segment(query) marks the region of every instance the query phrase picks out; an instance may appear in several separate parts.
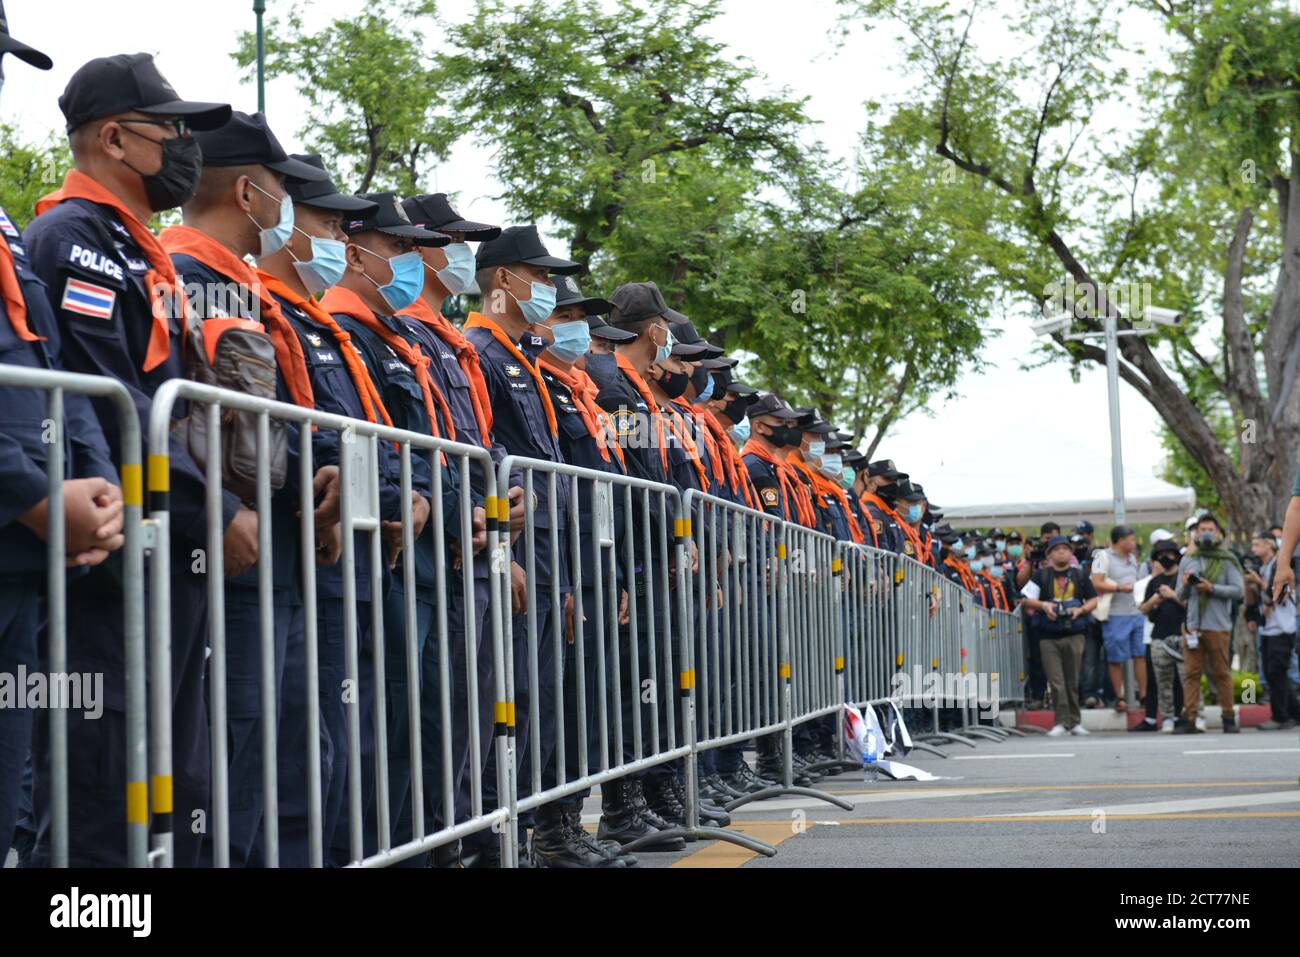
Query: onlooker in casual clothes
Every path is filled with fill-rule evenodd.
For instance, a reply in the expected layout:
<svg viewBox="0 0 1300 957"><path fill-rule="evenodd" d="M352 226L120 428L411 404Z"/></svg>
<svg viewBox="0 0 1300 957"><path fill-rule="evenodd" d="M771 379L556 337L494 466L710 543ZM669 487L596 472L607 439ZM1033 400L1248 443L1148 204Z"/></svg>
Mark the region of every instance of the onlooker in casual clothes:
<svg viewBox="0 0 1300 957"><path fill-rule="evenodd" d="M1026 607L1042 613L1037 624L1043 665L1054 701L1056 723L1048 735L1059 736L1068 731L1079 736L1088 733L1082 724L1079 700L1079 672L1083 651L1084 635L1097 600L1091 581L1076 567L1070 566L1071 550L1068 539L1058 535L1047 542L1047 566L1036 571L1021 591Z"/></svg>
<svg viewBox="0 0 1300 957"><path fill-rule="evenodd" d="M1111 684L1115 694L1115 711L1122 713L1127 711L1126 691L1124 684L1124 667L1131 660L1133 664L1139 700L1146 696L1146 667L1144 641L1144 616L1140 613L1133 593L1138 577L1136 532L1128 525L1117 525L1111 529L1111 547L1098 550L1091 565L1091 581L1098 594L1111 594L1109 613L1103 625L1103 641Z"/></svg>
<svg viewBox="0 0 1300 957"><path fill-rule="evenodd" d="M1162 730L1172 732L1182 701L1183 672L1182 668L1181 631L1185 616L1185 605L1177 594L1179 555L1178 545L1173 540L1160 540L1152 549L1153 574L1148 581L1139 611L1148 617L1154 626L1148 651L1151 664L1151 676L1154 680L1163 722ZM1144 721L1132 730L1153 730L1155 721Z"/></svg>
<svg viewBox="0 0 1300 957"><path fill-rule="evenodd" d="M1273 603L1271 585L1276 569L1278 556L1274 537L1270 530L1256 534L1251 545L1252 552L1261 564L1259 572L1249 571L1245 573L1248 613L1252 608L1257 612L1256 632L1262 641L1261 654L1273 717L1261 727L1268 730L1289 729L1300 719L1300 703L1295 698L1288 671L1296 636L1296 612L1294 596L1289 589L1281 602Z"/></svg>
<svg viewBox="0 0 1300 957"><path fill-rule="evenodd" d="M1195 532L1195 553L1185 556L1180 564L1178 596L1186 602L1186 616L1182 646L1184 658L1184 718L1176 725L1174 733L1198 733L1195 723L1201 702L1200 680L1207 658L1212 664L1212 677L1218 702L1222 710L1224 733L1235 733L1239 730L1235 720L1233 688L1228 655L1233 625L1232 603L1244 598L1244 578L1236 556L1222 546L1223 528L1214 516L1206 514L1199 518Z"/></svg>

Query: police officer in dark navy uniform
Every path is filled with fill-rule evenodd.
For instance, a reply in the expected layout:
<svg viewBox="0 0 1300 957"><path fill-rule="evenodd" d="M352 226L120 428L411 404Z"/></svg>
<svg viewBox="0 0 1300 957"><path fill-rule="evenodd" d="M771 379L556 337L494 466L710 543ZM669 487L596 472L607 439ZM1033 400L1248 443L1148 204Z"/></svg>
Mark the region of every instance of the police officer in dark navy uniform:
<svg viewBox="0 0 1300 957"><path fill-rule="evenodd" d="M292 234L281 250L259 260L259 278L298 338L309 374L315 409L373 423L390 423L388 414L352 338L316 298L341 280L347 265L342 222L374 211L375 204L355 196L340 194L328 178L321 180L290 179L284 184L295 210ZM324 852L329 858L330 836L343 809L347 758L346 717L339 691L346 678L342 639L342 580L340 528L319 506L315 517L317 613L322 800ZM305 651L301 644L289 643L286 653L280 739L278 748L281 866L309 865L308 824ZM390 443L379 443L381 461L380 481L381 510L388 514L399 513L400 488L396 453ZM341 438L336 430L321 428L312 432L312 458L319 470L338 467ZM368 582L368 549L358 550L358 589ZM323 162L315 154L296 154L290 158L325 172Z"/></svg>
<svg viewBox="0 0 1300 957"><path fill-rule="evenodd" d="M611 295L610 325L624 334L612 354L589 354L585 370L598 387L597 404L612 416L629 475L668 486L673 484L674 466L690 467L680 448L673 450L669 430L647 379L652 366L669 361L674 344L670 324L686 318L669 307L653 281L619 285ZM658 600L657 544L671 529L673 516L660 513L658 496L650 496L649 527L635 494L632 519L633 557L629 586L635 610L627 629L618 635L623 661L630 654L632 629L636 630L639 675L662 675L661 663L649 659L650 640L663 649L665 609L656 608L654 635L650 632L649 604ZM626 845L674 825L651 807L646 795L659 799L672 790L677 777L673 768L661 764L640 774L602 786L602 815L597 835ZM623 669L623 757L631 757L632 706L642 697L630 684L631 664ZM669 837L645 849L657 851L680 850L686 846L682 837ZM658 716L661 738L666 734L667 714L661 702ZM650 706L642 707L642 722L648 727L655 717ZM652 555L643 554L645 536L651 543Z"/></svg>
<svg viewBox="0 0 1300 957"><path fill-rule="evenodd" d="M285 178L325 178L325 172L288 158L261 114L234 113L221 128L195 134L205 158L199 189L182 207L183 225L166 228L160 237L186 290L193 320L189 345L192 357L199 349L217 350L218 334L235 319L245 320L245 328L265 333L276 349L275 399L307 407L313 405L308 374L297 337L244 258L276 253L292 233L292 208L284 189ZM261 715L262 655L259 572L256 566L226 581L224 600L229 826L229 862L236 867L265 862L257 840L264 814L261 734L265 719L279 726L279 715ZM281 487L272 491L272 514L260 517L271 524L273 683L279 703L286 647L303 643L299 534L298 427L292 424L283 427L286 467ZM237 444L236 429L256 429L254 416L236 417L224 430L223 441ZM247 494L242 507L256 511L256 502ZM210 864L214 848L206 843L203 860ZM320 480L337 482L336 467Z"/></svg>
<svg viewBox="0 0 1300 957"><path fill-rule="evenodd" d="M893 508L899 482L907 480L908 474L897 471L892 460L886 459L868 464L865 490L860 497L875 539L877 547L900 554L904 551L903 545L906 537L900 527Z"/></svg>
<svg viewBox="0 0 1300 957"><path fill-rule="evenodd" d="M601 767L597 647L600 637L609 649L617 639L619 619L626 617L627 601L619 560L624 538L624 503L620 488L608 486L597 499L594 481L578 480L576 501L579 535L573 572L575 588L565 605L566 641L574 645L567 659L564 709L567 777L579 778L579 724L576 689L580 681L585 689L587 770ZM584 295L572 276L555 276L556 306L544 327L549 344L539 359L539 368L557 417L561 450L568 464L614 475L627 474L611 416L596 404L597 388L584 371L592 336L588 318L608 313L614 306L608 300ZM533 848L535 861L542 866L577 867L621 867L636 863L635 855L622 853L619 842L594 838L581 828L580 817L584 792L540 808ZM577 656L576 641L580 627L584 654ZM599 603L596 582L598 565L601 590ZM614 700L611 693L607 698L607 708Z"/></svg>
<svg viewBox="0 0 1300 957"><path fill-rule="evenodd" d="M38 390L0 387L0 406L6 411L0 425L0 489L5 503L0 508L0 672L15 676L22 668L33 674L41 669L38 636L41 620L40 600L47 572L45 541L49 515L47 467L46 393ZM64 394L64 425L58 438L65 451L63 523L68 564L75 567L97 566L122 544L123 498L109 449L87 398L74 393ZM31 269L18 229L5 211L0 208L0 363L34 369L61 370L60 333L51 311L44 286ZM30 778L23 774L30 755L34 714L22 700L0 709L0 855L7 855L22 803L24 815L30 814ZM0 4L0 81L6 52L41 70L52 67L48 57L10 36L3 8Z"/></svg>
<svg viewBox="0 0 1300 957"><path fill-rule="evenodd" d="M536 364L548 341L539 330L552 313L555 301L554 275L572 275L581 269L580 264L550 255L533 225L506 228L498 238L483 243L478 250L476 279L483 298L483 312L470 313L463 330L476 349L491 402L494 436L510 454L563 463L557 416ZM568 481L556 480L554 502L550 499L548 474L535 471L531 486L534 538L530 544L524 534L515 541L512 598L517 733L520 750L518 779L521 793L532 792L533 757L529 727L532 699L537 701L540 738L539 768L544 789L556 780L555 730L561 705L555 698L553 635L564 623L552 620L555 593L563 600L572 588L565 540L570 507ZM530 611L534 617L540 688L528 687ZM525 566L529 557L535 564L531 609L525 607ZM496 845L482 846L494 836L477 836L483 864L491 864ZM489 773L484 776L484 801L496 801L495 776ZM557 561L552 561L552 535L559 545ZM529 815L521 815L520 830L529 824ZM521 854L521 862L529 862L529 855Z"/></svg>
<svg viewBox="0 0 1300 957"><path fill-rule="evenodd" d="M346 269L341 281L325 292L320 303L348 334L362 356L395 428L441 438L451 426L447 401L429 375L431 345L413 321L395 315L415 302L424 283L424 268L416 248L422 245L448 245L449 236L411 224L394 193L365 194L361 197L375 204L371 211L344 219ZM404 562L413 560L416 580L417 652L422 661L434 620L436 562L443 560L446 542L434 542L422 532L432 508L440 509L446 529L459 529L459 498L455 468L443 469L441 491L433 487L433 455L415 452L411 456L414 556L401 553L401 515L385 516L384 527L389 549L383 592L371 598L384 604L385 687L387 732L397 735L397 746L389 741L386 769L400 796L409 786L410 777L407 712L406 596ZM378 829L377 780L371 779L373 736L363 732L361 753L366 779L363 789L363 850L372 853ZM368 695L374 694L374 662L368 653L361 663L362 714L369 714ZM336 859L347 843L342 826L333 834Z"/></svg>
<svg viewBox="0 0 1300 957"><path fill-rule="evenodd" d="M153 213L183 205L198 187L201 152L190 131L221 127L230 115L229 105L183 101L145 53L95 59L76 70L59 101L69 132L74 164L61 189L42 199L24 237L30 265L44 284L61 332L64 366L71 371L114 377L127 387L146 425L152 394L167 379L186 376L182 352L184 300L170 260L146 224ZM196 863L209 782L208 727L203 689L206 624L206 574L195 573L195 550L206 548L205 476L178 441L170 449L170 490L152 501L170 507L172 572L173 794L157 793L154 806L174 806L174 815L156 815L154 827L175 833L175 864ZM105 673L106 712L100 721L69 721L70 793L81 798L70 818L72 865L121 865L125 859L125 770L121 763L125 705L121 589L107 568L69 586L69 607L95 607L97 614L71 616L68 625L68 669ZM238 574L256 560L256 516L223 491L221 520L226 567L210 573ZM40 831L33 864L48 861L48 745L39 726L34 746L35 810ZM120 455L117 413L109 399L93 402L115 460Z"/></svg>
<svg viewBox="0 0 1300 957"><path fill-rule="evenodd" d="M403 200L403 210L414 225L447 234L451 241L447 246L417 246L424 265L424 284L419 298L398 315L415 320L431 345L429 374L447 402L451 425L445 437L488 450L497 465L506 455L506 449L493 437L491 404L476 348L443 313L445 303L454 302L472 287L475 273L474 253L468 243L492 240L503 232L500 227L465 219L451 204L445 193L419 195ZM474 597L468 613L458 570L446 597L448 633L459 637L472 628L477 654L479 766L471 770L468 682L459 677L452 683L452 732L455 818L464 821L471 813L472 789L491 765L493 734L491 624L488 614L490 584L487 554L480 549L472 558ZM437 695L423 695L425 725L422 731L425 775L426 822L443 823L441 776L441 708ZM485 519L485 499L496 494L495 473L489 476L478 461L470 460L470 483L475 523ZM450 642L448 667L452 676L464 676L467 652L463 640ZM426 657L425 685L437 689L440 681L436 657ZM436 848L434 857L450 866L459 860L458 844ZM515 487L516 501L522 503L522 488ZM405 826L402 815L394 814L400 828ZM522 504L515 511L522 517Z"/></svg>

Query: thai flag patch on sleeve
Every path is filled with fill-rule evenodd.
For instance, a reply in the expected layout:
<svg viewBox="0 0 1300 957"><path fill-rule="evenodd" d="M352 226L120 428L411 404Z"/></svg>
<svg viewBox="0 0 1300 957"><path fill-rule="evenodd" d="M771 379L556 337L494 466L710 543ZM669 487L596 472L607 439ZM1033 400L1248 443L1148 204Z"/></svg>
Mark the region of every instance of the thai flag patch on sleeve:
<svg viewBox="0 0 1300 957"><path fill-rule="evenodd" d="M70 277L67 280L61 304L62 309L95 318L107 320L112 317L116 295L114 290Z"/></svg>

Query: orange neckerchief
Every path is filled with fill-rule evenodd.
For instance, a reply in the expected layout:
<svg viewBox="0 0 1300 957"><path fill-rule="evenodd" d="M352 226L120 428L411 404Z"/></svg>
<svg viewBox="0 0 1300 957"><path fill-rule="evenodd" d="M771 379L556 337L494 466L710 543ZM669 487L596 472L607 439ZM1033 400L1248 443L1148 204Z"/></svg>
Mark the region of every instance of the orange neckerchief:
<svg viewBox="0 0 1300 957"><path fill-rule="evenodd" d="M908 523L895 513L898 525L913 544L917 560L927 564L929 560L929 553L923 544L918 530L912 528Z"/></svg>
<svg viewBox="0 0 1300 957"><path fill-rule="evenodd" d="M258 275L267 291L292 304L333 335L338 345L339 351L356 389L368 421L391 426L391 421L378 390L368 372L350 336L324 308L314 298L301 296L277 277L258 269Z"/></svg>
<svg viewBox="0 0 1300 957"><path fill-rule="evenodd" d="M427 326L454 351L459 366L469 382L471 403L484 447L490 449L492 445L491 430L494 423L489 392L481 370L479 357L476 349L453 324L431 307L422 297L409 307L398 314L418 320ZM455 438L454 429L450 429L449 438Z"/></svg>
<svg viewBox="0 0 1300 957"><path fill-rule="evenodd" d="M876 506L889 517L894 520L895 524L901 529L912 544L919 560L922 551L919 539L914 531L898 514L893 508L885 503L883 499L871 492L864 492L862 498L864 502L868 501Z"/></svg>
<svg viewBox="0 0 1300 957"><path fill-rule="evenodd" d="M698 476L702 492L708 493L711 487L708 472L694 437L694 431L689 425L676 400L671 400L667 414L667 423L687 453L689 459ZM685 409L691 411L688 404Z"/></svg>
<svg viewBox="0 0 1300 957"><path fill-rule="evenodd" d="M609 440L609 429L602 410L595 404L594 397L596 386L582 370L573 367L567 372L560 368L543 353L539 358L539 366L553 376L569 390L589 435L597 445L603 460L607 463L611 461L608 446L613 443L621 464L623 460L621 447Z"/></svg>
<svg viewBox="0 0 1300 957"><path fill-rule="evenodd" d="M625 355L616 351L614 355L618 366L647 405L649 414L655 426L664 474L668 474L668 464L667 445L662 414L658 405L654 398L648 385Z"/></svg>
<svg viewBox="0 0 1300 957"><path fill-rule="evenodd" d="M430 378L428 370L431 360L418 348L384 325L356 292L339 286L334 286L327 291L321 301L321 307L331 313L340 313L350 316L377 334L386 345L403 361L413 369L422 392L432 436L436 438L442 437L438 424L440 414L446 426L451 429L451 413L445 398Z"/></svg>
<svg viewBox="0 0 1300 957"><path fill-rule="evenodd" d="M712 412L696 407L713 439L713 445L722 461L726 476L733 493L742 495L747 506L751 508L756 508L752 484L736 449L725 429Z"/></svg>
<svg viewBox="0 0 1300 957"><path fill-rule="evenodd" d="M260 318L273 343L279 366L294 404L310 409L315 407L314 396L300 341L275 301L263 287L252 267L216 240L193 227L181 225L166 228L159 237L162 247L170 254L188 255L243 287L260 301Z"/></svg>
<svg viewBox="0 0 1300 957"><path fill-rule="evenodd" d="M488 330L495 340L505 348L530 374L533 379L553 437L558 439L558 424L548 392L537 368L526 357L515 343L511 341L494 321L485 315L473 311L468 317L464 327L467 330L474 328L482 328Z"/></svg>
<svg viewBox="0 0 1300 957"><path fill-rule="evenodd" d="M791 466L777 458L758 442L751 438L741 450L741 456L751 454L773 466L782 489L785 502L784 517L789 522L789 503L794 502L797 522L809 528L816 528L816 520L806 493L800 487L801 483Z"/></svg>
<svg viewBox="0 0 1300 957"><path fill-rule="evenodd" d="M1004 587L1000 580L995 578L986 571L982 571L980 574L993 585L994 603L995 607L1004 610L1009 610L1009 604Z"/></svg>
<svg viewBox="0 0 1300 957"><path fill-rule="evenodd" d="M858 524L850 506L847 494L842 486L818 472L814 471L812 475L815 487L820 494L832 496L838 501L844 511L852 540L857 544L863 544L864 536Z"/></svg>
<svg viewBox="0 0 1300 957"><path fill-rule="evenodd" d="M0 299L5 306L10 323L19 338L27 342L44 341L46 337L37 335L30 330L26 316L26 304L14 264L13 254L4 238L0 236Z"/></svg>
<svg viewBox="0 0 1300 957"><path fill-rule="evenodd" d="M866 522L867 528L871 535L873 547L879 548L879 540L874 521L871 516L867 506L867 497L870 493L864 492L858 496L858 503L863 513Z"/></svg>
<svg viewBox="0 0 1300 957"><path fill-rule="evenodd" d="M969 570L969 566L963 561L956 559L951 555L945 559L944 564L958 571L962 585L969 591L974 591L976 587L974 574Z"/></svg>
<svg viewBox="0 0 1300 957"><path fill-rule="evenodd" d="M37 201L35 208L37 216L59 203L72 199L84 199L113 209L151 265L145 276L145 283L151 299L152 325L146 354L142 369L148 373L165 361L169 354L169 308L185 309L185 297L178 288L175 268L163 247L145 224L138 220L120 199L96 180L74 168L67 173L62 187Z"/></svg>

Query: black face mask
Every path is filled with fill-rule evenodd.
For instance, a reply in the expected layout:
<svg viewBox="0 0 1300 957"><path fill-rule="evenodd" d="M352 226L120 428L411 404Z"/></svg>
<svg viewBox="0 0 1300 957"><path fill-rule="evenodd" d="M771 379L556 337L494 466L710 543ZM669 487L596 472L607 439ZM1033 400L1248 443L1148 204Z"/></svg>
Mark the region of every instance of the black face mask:
<svg viewBox="0 0 1300 957"><path fill-rule="evenodd" d="M888 503L894 503L897 499L899 489L897 483L889 485L883 486L877 489L876 494L877 496Z"/></svg>
<svg viewBox="0 0 1300 957"><path fill-rule="evenodd" d="M1218 544L1216 537L1212 533L1201 534L1198 540L1198 549L1202 551L1212 551L1216 549Z"/></svg>
<svg viewBox="0 0 1300 957"><path fill-rule="evenodd" d="M724 416L730 421L737 424L744 420L749 403L747 399L743 397L739 397L727 403L722 410Z"/></svg>
<svg viewBox="0 0 1300 957"><path fill-rule="evenodd" d="M697 398L705 392L708 387L709 382L710 370L698 368L689 376L689 382L693 386L695 394Z"/></svg>
<svg viewBox="0 0 1300 957"><path fill-rule="evenodd" d="M773 426L769 441L777 448L791 447L800 445L802 441L802 432L794 428L782 426Z"/></svg>
<svg viewBox="0 0 1300 957"><path fill-rule="evenodd" d="M161 211L182 206L192 198L197 190L202 172L202 153L198 141L191 136L184 136L161 140L162 162L157 174L143 174L128 163L127 167L141 176L152 211Z"/></svg>
<svg viewBox="0 0 1300 957"><path fill-rule="evenodd" d="M690 381L690 376L685 372L666 373L657 381L658 386L664 393L668 399L676 399L682 395Z"/></svg>
<svg viewBox="0 0 1300 957"><path fill-rule="evenodd" d="M1165 570L1167 572L1173 569L1178 563L1178 559L1176 556L1164 555L1160 555L1156 560Z"/></svg>

